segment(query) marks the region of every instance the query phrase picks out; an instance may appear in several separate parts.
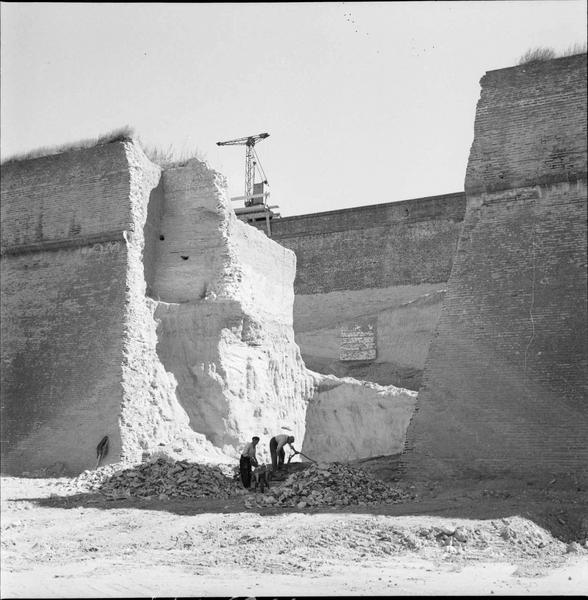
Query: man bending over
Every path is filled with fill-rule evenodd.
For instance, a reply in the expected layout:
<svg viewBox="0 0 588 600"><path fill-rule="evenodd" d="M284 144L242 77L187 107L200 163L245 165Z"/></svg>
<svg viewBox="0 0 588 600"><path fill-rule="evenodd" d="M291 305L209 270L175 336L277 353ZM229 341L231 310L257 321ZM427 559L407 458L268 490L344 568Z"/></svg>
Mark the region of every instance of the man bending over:
<svg viewBox="0 0 588 600"><path fill-rule="evenodd" d="M272 471L276 471L283 467L285 455L284 446L288 443L295 453L296 451L292 445L295 439L293 436L289 436L285 434L280 434L271 438L269 445L272 463Z"/></svg>

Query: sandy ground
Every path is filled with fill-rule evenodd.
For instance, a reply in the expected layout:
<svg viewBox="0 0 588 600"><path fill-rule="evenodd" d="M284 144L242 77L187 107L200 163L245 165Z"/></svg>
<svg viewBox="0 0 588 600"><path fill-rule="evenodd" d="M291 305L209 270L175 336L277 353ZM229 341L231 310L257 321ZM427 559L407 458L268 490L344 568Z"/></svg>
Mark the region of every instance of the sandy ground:
<svg viewBox="0 0 588 600"><path fill-rule="evenodd" d="M473 595L586 594L588 587L588 556L583 537L588 513L587 490L568 481L524 485L516 482L464 482L439 487L421 483L410 489L415 497L403 504L362 507L296 509L245 507L245 497L254 498L254 492L224 500L109 500L96 493L66 495L64 479L31 479L2 477L2 573L1 592L3 598L34 597L212 596L407 595ZM441 531L463 527L467 540L444 539Z"/></svg>

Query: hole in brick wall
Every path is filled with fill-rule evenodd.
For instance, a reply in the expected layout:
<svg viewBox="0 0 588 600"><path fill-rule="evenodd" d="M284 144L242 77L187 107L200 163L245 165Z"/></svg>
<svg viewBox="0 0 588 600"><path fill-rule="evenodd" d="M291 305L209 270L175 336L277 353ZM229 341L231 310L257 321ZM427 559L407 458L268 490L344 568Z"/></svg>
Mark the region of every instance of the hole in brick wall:
<svg viewBox="0 0 588 600"><path fill-rule="evenodd" d="M188 260L189 256L180 255L182 256L180 257L184 260Z"/></svg>
<svg viewBox="0 0 588 600"><path fill-rule="evenodd" d="M165 238L165 237L162 233L159 237L159 238L162 242Z"/></svg>
<svg viewBox="0 0 588 600"><path fill-rule="evenodd" d="M406 216L409 216L410 212L408 208L406 208L405 211Z"/></svg>

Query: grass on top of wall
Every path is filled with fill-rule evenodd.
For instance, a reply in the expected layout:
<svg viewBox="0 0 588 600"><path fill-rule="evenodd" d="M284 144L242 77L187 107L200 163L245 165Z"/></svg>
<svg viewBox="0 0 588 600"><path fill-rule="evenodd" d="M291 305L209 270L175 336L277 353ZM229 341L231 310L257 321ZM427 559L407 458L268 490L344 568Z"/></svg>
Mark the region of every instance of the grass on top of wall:
<svg viewBox="0 0 588 600"><path fill-rule="evenodd" d="M183 166L191 159L195 158L201 161L205 160L202 152L197 149L180 151L171 145L166 149L154 146L145 145L135 134L135 129L128 125L112 130L99 136L61 145L41 147L27 152L16 154L7 158L1 162L2 166L13 163L85 149L117 142L135 140L141 147L149 160L163 168Z"/></svg>
<svg viewBox="0 0 588 600"><path fill-rule="evenodd" d="M587 53L587 45L585 41L584 43L575 43L559 54L556 53L552 48L539 46L537 47L528 49L519 59L517 63L519 65L527 64L550 60L557 58L567 57Z"/></svg>
<svg viewBox="0 0 588 600"><path fill-rule="evenodd" d="M127 125L113 130L94 138L89 138L71 143L53 146L47 146L11 156L1 162L3 166L11 163L34 159L79 150L121 141L128 141L134 138L134 129Z"/></svg>
<svg viewBox="0 0 588 600"><path fill-rule="evenodd" d="M148 146L143 144L139 141L144 153L151 161L163 168L179 167L183 166L190 160L195 158L200 161L205 161L204 154L198 149L178 151L171 143L166 149L154 146Z"/></svg>
<svg viewBox="0 0 588 600"><path fill-rule="evenodd" d="M563 57L573 56L579 54L586 54L588 50L588 45L586 41L582 43L576 43L570 46L558 56Z"/></svg>

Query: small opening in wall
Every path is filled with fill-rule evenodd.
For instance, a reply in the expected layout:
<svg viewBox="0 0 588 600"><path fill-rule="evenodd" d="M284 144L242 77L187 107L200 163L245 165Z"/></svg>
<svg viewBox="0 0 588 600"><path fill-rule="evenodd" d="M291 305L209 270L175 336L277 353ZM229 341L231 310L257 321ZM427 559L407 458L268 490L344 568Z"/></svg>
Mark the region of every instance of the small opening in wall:
<svg viewBox="0 0 588 600"><path fill-rule="evenodd" d="M162 233L159 237L159 238L161 241L165 240L165 237Z"/></svg>
<svg viewBox="0 0 588 600"><path fill-rule="evenodd" d="M188 260L189 256L180 255L182 256L180 257L184 260Z"/></svg>
<svg viewBox="0 0 588 600"><path fill-rule="evenodd" d="M409 216L410 212L408 208L405 208L405 212L406 216Z"/></svg>

